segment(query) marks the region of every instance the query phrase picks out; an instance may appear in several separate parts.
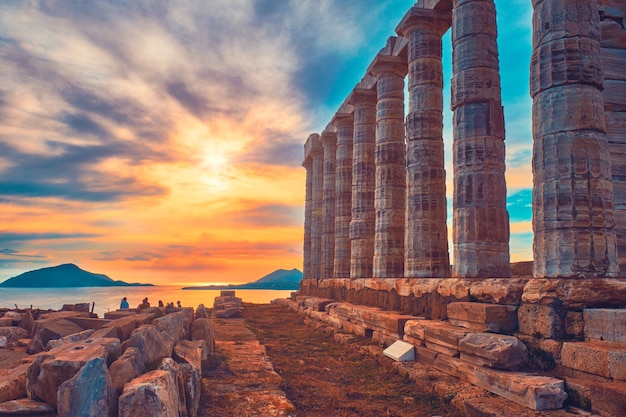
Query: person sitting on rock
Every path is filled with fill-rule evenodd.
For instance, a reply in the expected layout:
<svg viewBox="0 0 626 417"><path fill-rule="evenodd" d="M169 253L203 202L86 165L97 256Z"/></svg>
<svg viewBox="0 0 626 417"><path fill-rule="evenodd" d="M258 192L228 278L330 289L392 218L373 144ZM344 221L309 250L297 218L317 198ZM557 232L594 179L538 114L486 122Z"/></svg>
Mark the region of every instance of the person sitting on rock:
<svg viewBox="0 0 626 417"><path fill-rule="evenodd" d="M129 304L127 300L127 297L124 297L121 301L120 305L120 309L124 310L128 310L129 308Z"/></svg>
<svg viewBox="0 0 626 417"><path fill-rule="evenodd" d="M142 301L142 302L138 307L140 310L145 309L150 307L150 304L147 297L145 297Z"/></svg>

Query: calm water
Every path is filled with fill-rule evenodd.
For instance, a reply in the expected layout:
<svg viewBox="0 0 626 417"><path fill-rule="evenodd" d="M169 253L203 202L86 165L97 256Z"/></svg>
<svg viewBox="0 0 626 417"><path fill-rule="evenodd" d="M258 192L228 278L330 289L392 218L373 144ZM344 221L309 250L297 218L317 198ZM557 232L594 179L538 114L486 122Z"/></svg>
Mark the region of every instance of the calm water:
<svg viewBox="0 0 626 417"><path fill-rule="evenodd" d="M201 303L208 307L212 307L214 298L220 294L220 290L182 290L178 287L170 286L155 286L153 287L109 287L32 289L16 288L0 288L0 307L14 308L16 303L20 309L30 307L44 309L60 309L64 304L89 303L95 302L95 311L101 318L105 312L118 309L122 297L127 297L131 308L139 305L144 297L148 297L151 305L158 306L158 300L162 300L164 304L180 300L183 306L190 306L195 308ZM265 290L236 290L236 296L241 298L245 302L260 304L264 304L278 298L288 298L293 291Z"/></svg>

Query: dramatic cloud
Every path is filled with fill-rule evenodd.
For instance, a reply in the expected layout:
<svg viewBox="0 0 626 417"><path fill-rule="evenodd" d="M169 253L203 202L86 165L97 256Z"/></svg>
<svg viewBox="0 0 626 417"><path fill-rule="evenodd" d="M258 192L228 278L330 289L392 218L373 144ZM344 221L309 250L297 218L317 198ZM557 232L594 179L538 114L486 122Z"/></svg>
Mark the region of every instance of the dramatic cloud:
<svg viewBox="0 0 626 417"><path fill-rule="evenodd" d="M58 263L77 262L83 267L131 281L178 282L206 281L235 279L243 281L259 278L259 271L303 266L301 257L305 171L301 168L303 144L309 133L322 130L383 45L414 0L366 0L351 2L336 0L176 0L26 1L8 0L0 2L0 223L0 247L21 253L46 254L36 262ZM530 29L528 1L498 2L503 93L507 124L507 148L512 167L507 173L514 191L529 188L530 108L527 88ZM30 268L17 253L0 252L0 281ZM449 72L451 52L448 34L444 40L444 66ZM451 147L450 112L446 110L446 144Z"/></svg>

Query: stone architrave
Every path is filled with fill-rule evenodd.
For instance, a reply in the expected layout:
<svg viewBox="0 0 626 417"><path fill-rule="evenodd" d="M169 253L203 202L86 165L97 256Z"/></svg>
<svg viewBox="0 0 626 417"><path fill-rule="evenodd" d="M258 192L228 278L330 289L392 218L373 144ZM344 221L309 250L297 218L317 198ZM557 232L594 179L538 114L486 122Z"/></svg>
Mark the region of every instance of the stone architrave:
<svg viewBox="0 0 626 417"><path fill-rule="evenodd" d="M319 134L311 134L307 140L305 146L305 159L303 165L307 170L307 183L305 214L304 262L304 268L303 277L306 279L320 279L321 252L323 187L323 150Z"/></svg>
<svg viewBox="0 0 626 417"><path fill-rule="evenodd" d="M506 203L504 120L501 99L495 5L493 0L453 0L452 21L453 69L451 107L454 112L453 124L454 130L453 153L454 180L453 221L453 236L454 252L453 273L454 277L510 277L509 231L509 219Z"/></svg>
<svg viewBox="0 0 626 417"><path fill-rule="evenodd" d="M442 37L451 25L451 13L412 7L395 30L408 40L408 76L409 108L406 120L407 134L407 196L404 275L409 278L422 277L450 277L447 225L446 176L444 163L443 128L443 100Z"/></svg>
<svg viewBox="0 0 626 417"><path fill-rule="evenodd" d="M603 83L602 62L600 52L600 20L597 0L534 0L533 5L533 51L531 65L530 89L533 100L533 185L534 277L590 278L611 277L618 274L617 248L613 207L613 189L609 148L606 133L605 111L602 93Z"/></svg>
<svg viewBox="0 0 626 417"><path fill-rule="evenodd" d="M325 279L332 278L334 266L335 224L335 204L336 172L336 159L337 133L327 130L322 133L321 138L324 153L323 164L323 194L322 217L321 252L320 279Z"/></svg>
<svg viewBox="0 0 626 417"><path fill-rule="evenodd" d="M373 278L404 278L404 249L406 190L406 173L405 166L406 154L404 120L404 78L407 72L407 63L404 57L379 54L371 64L369 71L377 80L376 149L376 171L375 204L376 215L375 230L375 248L373 266Z"/></svg>
<svg viewBox="0 0 626 417"><path fill-rule="evenodd" d="M350 225L351 258L350 275L352 279L373 277L374 240L376 215L374 204L376 177L375 151L376 143L376 111L377 95L375 90L356 87L352 92L348 101L354 108L354 133L352 179L352 215Z"/></svg>
<svg viewBox="0 0 626 417"><path fill-rule="evenodd" d="M336 166L335 209L335 228L334 269L332 277L337 278L350 278L351 246L349 232L352 213L352 175L353 155L354 113L337 113L331 122L337 130Z"/></svg>

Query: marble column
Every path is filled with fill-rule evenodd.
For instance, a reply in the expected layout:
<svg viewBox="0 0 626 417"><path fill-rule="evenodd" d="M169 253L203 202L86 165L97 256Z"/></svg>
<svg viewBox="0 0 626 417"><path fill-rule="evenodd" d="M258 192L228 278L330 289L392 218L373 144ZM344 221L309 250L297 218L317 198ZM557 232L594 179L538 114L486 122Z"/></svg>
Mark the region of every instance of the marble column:
<svg viewBox="0 0 626 417"><path fill-rule="evenodd" d="M353 113L337 113L331 122L337 130L335 208L335 233L334 278L350 278L351 246L349 232L352 213L352 175L354 119Z"/></svg>
<svg viewBox="0 0 626 417"><path fill-rule="evenodd" d="M322 218L321 260L320 273L320 278L323 279L333 278L334 266L335 226L335 215L336 163L337 133L327 130L322 133L321 138L324 156L323 159L323 195Z"/></svg>
<svg viewBox="0 0 626 417"><path fill-rule="evenodd" d="M375 149L376 145L376 111L377 95L374 89L355 88L347 101L354 107L354 137L352 175L352 209L350 227L351 256L350 277L354 279L359 278L373 278L374 241L376 214L374 206L374 199L376 179Z"/></svg>
<svg viewBox="0 0 626 417"><path fill-rule="evenodd" d="M443 130L443 96L442 37L451 25L451 13L413 7L405 16L396 29L397 33L408 39L408 74L409 108L406 120L407 136L407 196L404 277L450 277L447 227L446 178L444 159Z"/></svg>
<svg viewBox="0 0 626 417"><path fill-rule="evenodd" d="M510 277L509 234L509 219L506 203L504 120L501 99L495 5L493 0L453 0L452 21L453 67L451 106L454 113L453 124L454 130L453 153L454 176L453 233L454 254L453 273L454 277Z"/></svg>
<svg viewBox="0 0 626 417"><path fill-rule="evenodd" d="M373 277L378 278L400 278L404 276L404 245L406 190L404 110L404 77L407 72L406 58L379 54L370 67L370 71L377 81L376 152L376 176L375 199L376 220L375 225L375 249L373 265Z"/></svg>
<svg viewBox="0 0 626 417"><path fill-rule="evenodd" d="M534 185L533 189L534 277L596 278L616 276L618 268L609 146L606 136L605 112L602 94L603 80L600 46L599 16L597 0L533 0L533 49L530 84L533 101L533 163Z"/></svg>
<svg viewBox="0 0 626 417"><path fill-rule="evenodd" d="M305 214L304 266L303 277L307 279L320 279L321 251L323 186L323 151L319 134L311 134L307 140L305 147L305 160L303 164L307 170L307 184Z"/></svg>

